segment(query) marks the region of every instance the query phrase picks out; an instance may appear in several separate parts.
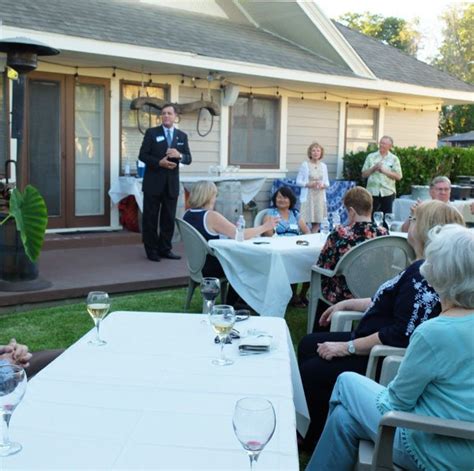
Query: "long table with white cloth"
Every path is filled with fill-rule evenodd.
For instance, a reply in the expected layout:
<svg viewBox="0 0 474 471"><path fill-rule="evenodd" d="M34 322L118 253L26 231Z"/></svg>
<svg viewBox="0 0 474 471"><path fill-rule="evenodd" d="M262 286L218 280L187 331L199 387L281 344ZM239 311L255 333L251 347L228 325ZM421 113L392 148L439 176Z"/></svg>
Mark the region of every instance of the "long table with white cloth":
<svg viewBox="0 0 474 471"><path fill-rule="evenodd" d="M262 316L269 316L284 317L287 305L292 295L291 284L311 281L311 266L316 263L327 236L319 233L292 237L263 237L239 242L228 239L218 239L208 241L210 246L219 260L229 282L244 301ZM299 245L298 241L306 241L309 245Z"/></svg>
<svg viewBox="0 0 474 471"><path fill-rule="evenodd" d="M95 336L93 329L69 348L28 383L26 395L11 417L10 437L24 446L18 454L0 459L0 469L49 469L120 469L249 470L248 458L233 432L232 421L234 406L237 400L246 396L264 397L274 404L277 422L275 434L259 458L259 470L298 470L296 426L298 417L299 431L305 432L309 418L294 351L284 319L253 317L235 325L243 335L252 328L268 332L273 337L271 351L260 355L239 356L237 341L225 346L226 355L235 361L233 365L222 367L211 364L211 360L219 355L220 346L214 343L214 334L202 315L147 312L119 312L111 313L101 324L101 336L108 344L102 347L95 347L86 343Z"/></svg>

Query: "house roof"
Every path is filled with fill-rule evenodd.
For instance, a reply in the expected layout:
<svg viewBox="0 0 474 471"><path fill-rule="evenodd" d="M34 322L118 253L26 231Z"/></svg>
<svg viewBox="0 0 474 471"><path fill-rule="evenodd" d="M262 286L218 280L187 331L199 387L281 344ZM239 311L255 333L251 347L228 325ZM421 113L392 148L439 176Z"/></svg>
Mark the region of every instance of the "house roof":
<svg viewBox="0 0 474 471"><path fill-rule="evenodd" d="M250 24L238 24L222 18L176 10L147 3L140 3L129 0L39 0L0 0L0 18L6 26L67 35L91 39L192 53L213 58L220 58L336 76L357 77L350 68L336 64L328 59ZM392 47L335 23L340 32L379 79L437 88L464 91L474 91L474 87L409 56Z"/></svg>
<svg viewBox="0 0 474 471"><path fill-rule="evenodd" d="M442 142L457 142L474 141L474 131L468 131L470 132L455 134L441 139Z"/></svg>
<svg viewBox="0 0 474 471"><path fill-rule="evenodd" d="M464 82L451 75L425 63L409 55L394 47L344 26L334 21L335 25L375 75L380 79L428 87L474 92L474 86Z"/></svg>
<svg viewBox="0 0 474 471"><path fill-rule="evenodd" d="M251 25L237 24L225 19L167 8L151 4L120 0L34 0L0 0L0 17L5 25L28 29L112 42L188 52L210 57L234 60L333 75L355 76L349 67L341 67L328 60Z"/></svg>

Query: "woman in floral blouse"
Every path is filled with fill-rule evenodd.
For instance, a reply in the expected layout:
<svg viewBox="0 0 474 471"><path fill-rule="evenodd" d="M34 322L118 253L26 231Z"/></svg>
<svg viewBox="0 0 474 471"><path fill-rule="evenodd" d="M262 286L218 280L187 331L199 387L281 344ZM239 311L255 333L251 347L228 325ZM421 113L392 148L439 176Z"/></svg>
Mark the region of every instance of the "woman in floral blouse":
<svg viewBox="0 0 474 471"><path fill-rule="evenodd" d="M317 264L323 268L333 270L342 256L350 250L351 248L360 243L378 236L387 235L387 231L384 227L379 227L371 221L372 205L372 197L368 191L361 187L355 187L347 191L344 197L343 202L349 217L349 224L346 226L340 226L334 229L328 237L324 247L321 251ZM353 297L347 286L344 276L339 275L331 278L322 276L322 292L324 297L332 304L336 303L345 299L349 299Z"/></svg>
<svg viewBox="0 0 474 471"><path fill-rule="evenodd" d="M368 363L368 356L372 347L380 344L398 347L407 347L410 336L418 325L431 318L438 316L441 310L438 295L422 276L420 271L429 230L437 225L454 224L464 225L464 220L457 210L439 201L430 201L421 204L417 209L408 234L408 241L415 251L417 258L406 270L381 285L372 299L364 298L345 300L335 304L323 313L319 322L324 325L329 324L333 312L347 310L365 312L356 329L352 332L325 332L309 334L303 338L299 345L298 352L299 366L311 419L310 428L305 438L305 448L312 449L317 442L325 424L331 392L338 377L342 372L351 371L364 374Z"/></svg>

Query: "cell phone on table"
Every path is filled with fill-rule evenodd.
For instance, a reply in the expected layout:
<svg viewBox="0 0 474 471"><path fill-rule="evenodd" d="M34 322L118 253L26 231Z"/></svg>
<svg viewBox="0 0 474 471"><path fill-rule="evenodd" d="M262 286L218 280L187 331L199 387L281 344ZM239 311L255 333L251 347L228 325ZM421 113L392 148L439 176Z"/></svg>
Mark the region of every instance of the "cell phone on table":
<svg viewBox="0 0 474 471"><path fill-rule="evenodd" d="M254 241L253 244L258 245L263 245L270 244L270 242L266 241Z"/></svg>

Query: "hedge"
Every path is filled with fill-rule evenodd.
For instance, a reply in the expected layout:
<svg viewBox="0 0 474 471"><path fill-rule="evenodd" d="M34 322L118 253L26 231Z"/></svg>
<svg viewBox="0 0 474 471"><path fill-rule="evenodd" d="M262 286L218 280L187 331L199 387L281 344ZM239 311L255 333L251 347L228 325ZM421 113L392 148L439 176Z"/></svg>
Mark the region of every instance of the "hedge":
<svg viewBox="0 0 474 471"><path fill-rule="evenodd" d="M411 185L427 185L435 176L444 175L449 177L454 184L459 175L474 175L474 147L465 148L453 147L444 147L433 149L410 147L407 148L395 147L390 151L399 157L402 169L403 177L401 181L397 182L397 195L411 194ZM367 181L361 177L361 170L365 160L369 152L373 152L374 148L369 147L366 152L350 153L344 156L344 168L343 173L345 179L356 181L358 185L365 186Z"/></svg>

